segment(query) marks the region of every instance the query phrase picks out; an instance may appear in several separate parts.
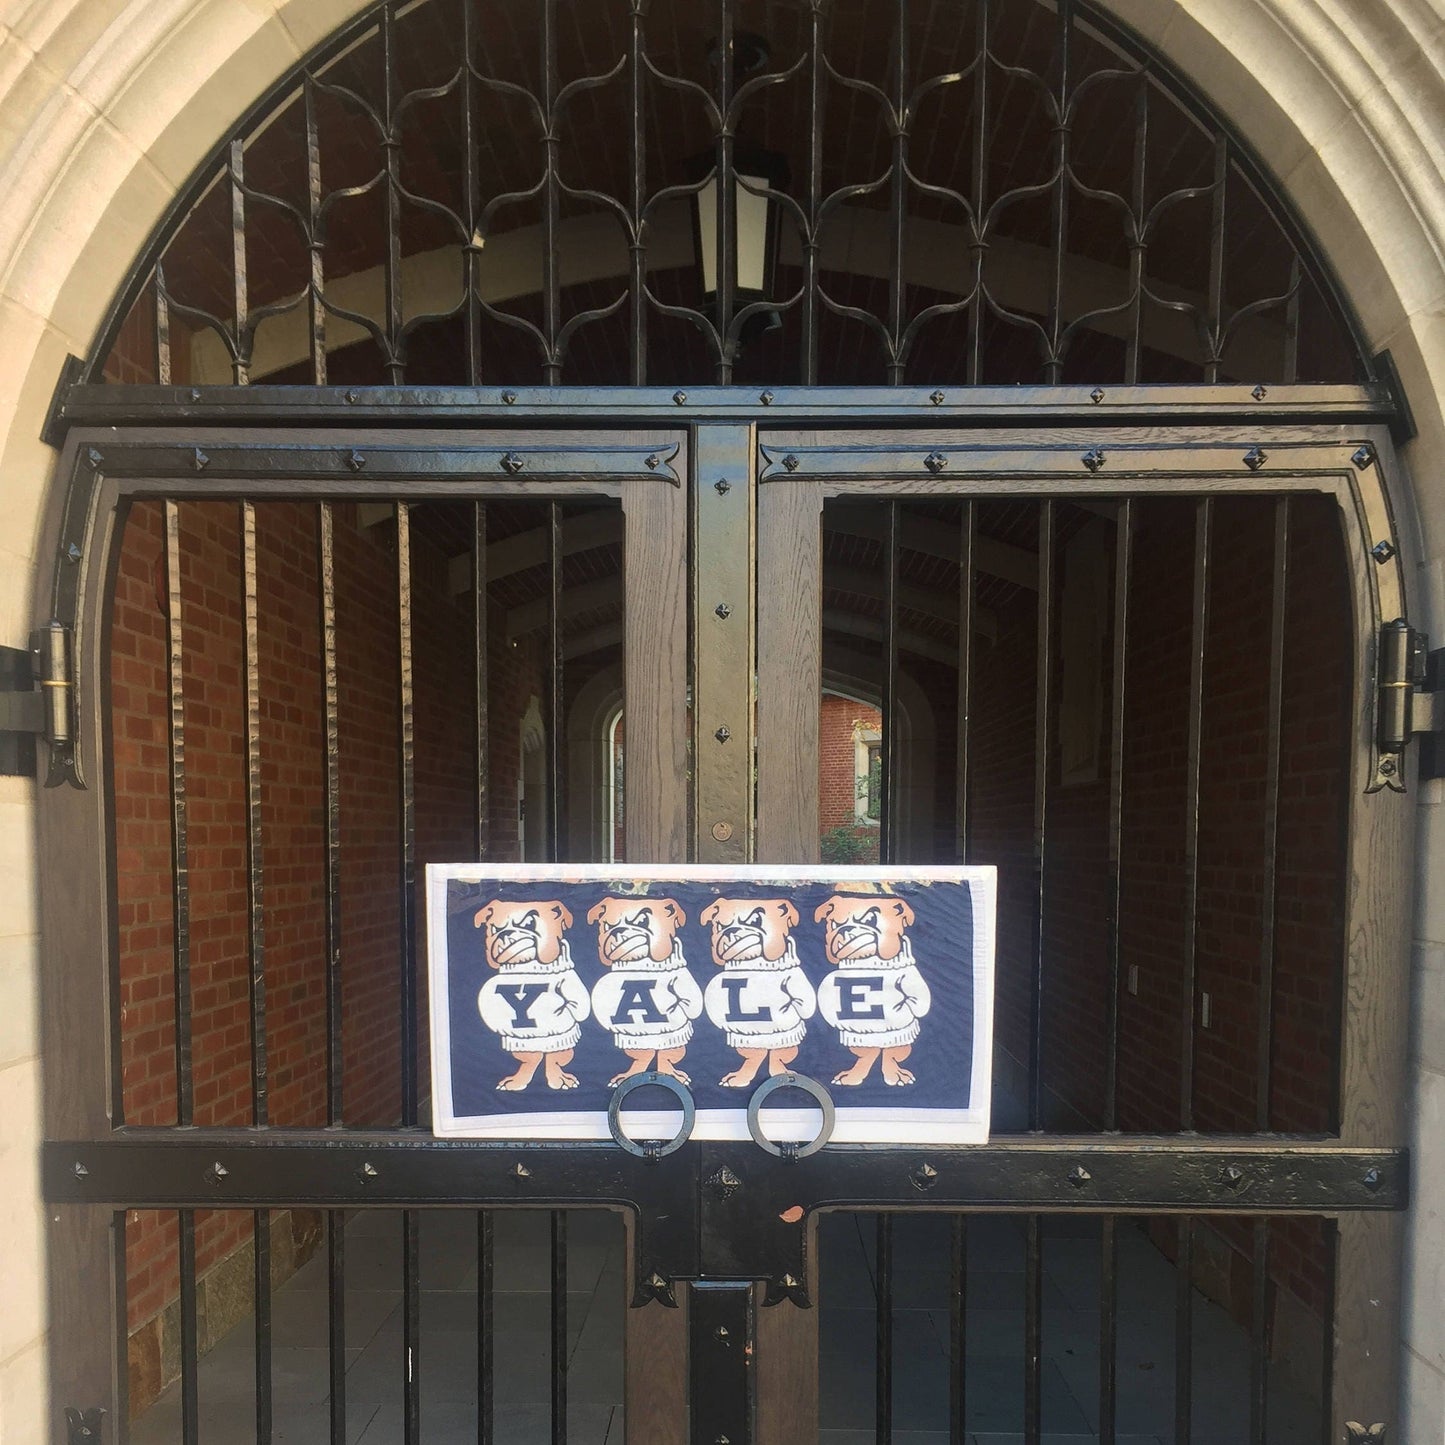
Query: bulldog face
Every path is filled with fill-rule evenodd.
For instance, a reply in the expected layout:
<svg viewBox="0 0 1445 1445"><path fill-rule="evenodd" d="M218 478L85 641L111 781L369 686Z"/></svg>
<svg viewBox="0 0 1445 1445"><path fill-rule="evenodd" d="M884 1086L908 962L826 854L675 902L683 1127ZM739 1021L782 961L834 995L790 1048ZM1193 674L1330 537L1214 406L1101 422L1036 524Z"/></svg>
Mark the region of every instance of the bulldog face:
<svg viewBox="0 0 1445 1445"><path fill-rule="evenodd" d="M587 922L598 925L598 949L601 962L608 967L649 958L656 962L664 962L672 955L674 935L686 922L684 911L673 899L607 897L596 904L587 914Z"/></svg>
<svg viewBox="0 0 1445 1445"><path fill-rule="evenodd" d="M782 958L786 950L789 930L800 921L796 908L787 899L744 900L723 898L715 901L701 914L700 922L711 926L711 942L714 961L720 966L762 958L772 962Z"/></svg>
<svg viewBox="0 0 1445 1445"><path fill-rule="evenodd" d="M474 914L474 926L486 930L487 961L494 970L536 963L553 963L560 954L564 931L574 923L570 911L559 901L516 903L493 900Z"/></svg>
<svg viewBox="0 0 1445 1445"><path fill-rule="evenodd" d="M914 913L908 903L898 898L837 894L818 907L814 916L814 922L826 922L826 953L830 962L837 963L860 957L895 958L900 951L906 928L914 922Z"/></svg>

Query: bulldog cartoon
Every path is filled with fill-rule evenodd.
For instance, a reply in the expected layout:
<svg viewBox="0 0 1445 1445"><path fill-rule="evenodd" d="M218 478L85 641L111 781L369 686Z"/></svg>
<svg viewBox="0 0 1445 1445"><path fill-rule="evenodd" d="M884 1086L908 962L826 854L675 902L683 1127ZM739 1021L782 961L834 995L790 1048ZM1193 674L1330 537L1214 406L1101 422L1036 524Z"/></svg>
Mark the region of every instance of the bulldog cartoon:
<svg viewBox="0 0 1445 1445"><path fill-rule="evenodd" d="M477 997L482 1023L499 1036L501 1045L517 1063L516 1071L497 1082L497 1090L524 1091L542 1064L547 1086L556 1091L578 1087L576 1077L566 1071L590 1007L589 994L574 968L564 931L574 923L570 911L559 901L513 903L494 899L476 912L473 926L485 929L487 962L497 973L484 984Z"/></svg>
<svg viewBox="0 0 1445 1445"><path fill-rule="evenodd" d="M834 1077L834 1085L854 1086L862 1084L882 1055L881 1076L890 1087L914 1084L916 1076L904 1066L931 1002L930 990L917 965L905 931L914 921L914 912L905 900L887 895L854 895L837 893L816 909L813 921L826 923L825 953L833 969L820 984L818 1002L821 1017L838 1030L841 1042L853 1052L857 1062Z"/></svg>
<svg viewBox="0 0 1445 1445"><path fill-rule="evenodd" d="M744 1088L752 1082L766 1058L771 1076L783 1073L796 1056L817 1003L815 991L799 963L789 930L800 921L795 906L786 899L720 899L707 906L699 921L711 927L712 955L721 972L710 981L703 996L708 1019L725 1032L726 1042L740 1054L742 1065L720 1079L723 1086Z"/></svg>
<svg viewBox="0 0 1445 1445"><path fill-rule="evenodd" d="M607 971L591 990L591 1009L598 1022L612 1033L614 1042L632 1063L610 1080L612 1086L647 1070L655 1057L657 1071L690 1085L690 1078L678 1067L693 1033L693 1021L703 1010L703 993L691 975L677 934L687 920L682 907L672 899L637 897L605 897L588 912L587 921L597 926L598 955Z"/></svg>

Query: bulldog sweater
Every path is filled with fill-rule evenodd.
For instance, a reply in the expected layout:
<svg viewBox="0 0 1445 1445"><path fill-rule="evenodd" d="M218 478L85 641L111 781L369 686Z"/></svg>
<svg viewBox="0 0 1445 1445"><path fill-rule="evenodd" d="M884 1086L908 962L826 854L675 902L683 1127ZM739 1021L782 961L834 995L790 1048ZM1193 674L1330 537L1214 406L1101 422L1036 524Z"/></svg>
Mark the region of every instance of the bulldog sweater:
<svg viewBox="0 0 1445 1445"><path fill-rule="evenodd" d="M890 960L871 955L846 960L824 978L818 989L818 1009L825 1021L838 1030L842 1045L854 1048L889 1048L911 1044L920 1035L919 1019L928 1012L931 1002L930 990L914 960L910 942L904 938L898 954Z"/></svg>
<svg viewBox="0 0 1445 1445"><path fill-rule="evenodd" d="M675 943L671 956L661 962L646 958L612 966L594 985L591 997L591 1010L598 1023L611 1032L618 1049L665 1050L686 1045L693 1035L693 1021L703 1010L703 994L689 970L681 948Z"/></svg>
<svg viewBox="0 0 1445 1445"><path fill-rule="evenodd" d="M703 997L709 1021L725 1031L726 1043L736 1049L779 1049L798 1045L806 1035L805 1020L814 1014L817 1004L816 992L801 967L791 938L782 957L775 961L762 958L727 963L710 981Z"/></svg>
<svg viewBox="0 0 1445 1445"><path fill-rule="evenodd" d="M574 968L568 944L564 938L557 958L551 964L534 961L501 967L480 989L477 1002L483 1025L500 1036L501 1048L508 1052L558 1052L573 1048L581 1037L580 1021L588 1015L590 1004L588 992Z"/></svg>

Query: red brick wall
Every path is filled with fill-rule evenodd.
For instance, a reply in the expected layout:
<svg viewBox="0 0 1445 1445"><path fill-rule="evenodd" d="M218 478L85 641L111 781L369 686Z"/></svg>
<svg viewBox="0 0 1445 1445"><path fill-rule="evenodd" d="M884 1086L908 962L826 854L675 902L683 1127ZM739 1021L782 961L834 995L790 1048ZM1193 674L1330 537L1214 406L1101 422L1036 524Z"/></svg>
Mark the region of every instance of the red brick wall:
<svg viewBox="0 0 1445 1445"><path fill-rule="evenodd" d="M856 838L862 854L858 861L878 861L879 828L875 825L858 825L856 819L856 735L859 729L877 733L881 728L881 711L868 704L825 692L820 702L819 802L820 832L824 835L843 828Z"/></svg>

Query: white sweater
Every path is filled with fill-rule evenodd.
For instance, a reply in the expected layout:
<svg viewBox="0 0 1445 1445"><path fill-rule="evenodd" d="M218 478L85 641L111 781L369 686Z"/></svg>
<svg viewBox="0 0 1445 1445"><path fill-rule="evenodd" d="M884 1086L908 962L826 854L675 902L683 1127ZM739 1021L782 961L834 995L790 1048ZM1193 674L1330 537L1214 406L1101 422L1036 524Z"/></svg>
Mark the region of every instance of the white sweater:
<svg viewBox="0 0 1445 1445"><path fill-rule="evenodd" d="M613 966L592 986L591 1010L598 1023L610 1031L618 1049L665 1050L685 1045L693 1035L693 1021L703 1010L703 994L689 970L680 946L675 943L672 955L660 963L647 958Z"/></svg>
<svg viewBox="0 0 1445 1445"><path fill-rule="evenodd" d="M911 1044L920 1034L919 1018L927 1014L931 1003L930 990L914 960L910 942L905 937L897 956L886 960L873 956L846 960L824 978L818 990L818 1008L824 1020L838 1030L841 1042L847 1047L888 1048Z"/></svg>
<svg viewBox="0 0 1445 1445"><path fill-rule="evenodd" d="M501 1047L508 1052L558 1052L573 1048L581 1037L580 1021L588 1015L590 1000L586 989L576 972L567 942L563 939L558 958L549 964L535 962L504 966L480 989L477 1002L483 1025L500 1036Z"/></svg>
<svg viewBox="0 0 1445 1445"><path fill-rule="evenodd" d="M805 1020L814 1014L818 996L799 963L791 938L780 960L755 959L728 963L709 981L703 997L709 1021L724 1030L728 1046L739 1049L779 1049L799 1045L806 1034Z"/></svg>

